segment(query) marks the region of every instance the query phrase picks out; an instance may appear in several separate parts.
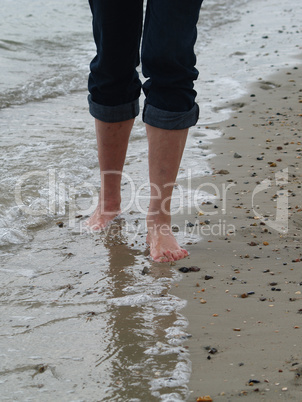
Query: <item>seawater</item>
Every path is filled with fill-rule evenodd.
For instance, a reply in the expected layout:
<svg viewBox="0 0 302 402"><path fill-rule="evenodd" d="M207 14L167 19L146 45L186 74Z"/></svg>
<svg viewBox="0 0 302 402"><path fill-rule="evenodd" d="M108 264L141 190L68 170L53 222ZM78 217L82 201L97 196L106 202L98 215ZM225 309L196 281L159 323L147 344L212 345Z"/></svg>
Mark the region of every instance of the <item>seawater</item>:
<svg viewBox="0 0 302 402"><path fill-rule="evenodd" d="M180 312L185 302L171 295L168 290L181 278L173 269L152 265L145 255L145 238L144 215L148 202L147 145L144 126L138 117L130 141L122 187L124 213L114 226L111 233L90 235L81 230L85 216L91 213L97 201L99 178L93 122L86 102L88 67L95 51L91 30L91 18L88 2L72 1L3 0L1 5L0 40L0 131L1 135L0 146L0 240L1 254L0 271L1 289L0 358L0 390L2 400L80 400L179 401L188 399L187 383L190 375L190 357L182 342L190 335L186 333L187 320ZM198 25L199 34L196 50L200 74L196 86L201 113L199 122L190 132L179 175L172 211L179 216L211 196L189 186L190 179L211 174L207 159L212 158L211 141L220 134L218 130L207 130L206 125L227 119L234 101L247 91L250 83L295 62L294 58L301 50L297 32L302 33L297 21L301 20L301 7L291 0L282 2L253 0L205 0ZM183 221L177 236L182 244L188 241ZM143 267L150 268L149 274L143 275Z"/></svg>

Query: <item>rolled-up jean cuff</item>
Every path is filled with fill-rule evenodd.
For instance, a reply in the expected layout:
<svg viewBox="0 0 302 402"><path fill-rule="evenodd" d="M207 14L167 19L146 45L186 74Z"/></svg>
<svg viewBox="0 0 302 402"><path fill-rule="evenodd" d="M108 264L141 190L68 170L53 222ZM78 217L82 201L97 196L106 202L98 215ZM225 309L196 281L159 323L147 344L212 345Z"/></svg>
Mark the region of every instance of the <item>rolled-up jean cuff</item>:
<svg viewBox="0 0 302 402"><path fill-rule="evenodd" d="M191 110L184 112L174 112L162 110L155 107L149 104L145 103L143 114L143 121L148 124L154 127L170 130L179 130L188 128L193 126L197 123L199 116L199 108L196 102Z"/></svg>
<svg viewBox="0 0 302 402"><path fill-rule="evenodd" d="M97 119L104 122L113 123L117 122L126 121L135 118L139 113L139 99L135 100L129 103L115 106L109 106L101 105L95 102L91 99L91 95L88 95L89 111L92 116Z"/></svg>

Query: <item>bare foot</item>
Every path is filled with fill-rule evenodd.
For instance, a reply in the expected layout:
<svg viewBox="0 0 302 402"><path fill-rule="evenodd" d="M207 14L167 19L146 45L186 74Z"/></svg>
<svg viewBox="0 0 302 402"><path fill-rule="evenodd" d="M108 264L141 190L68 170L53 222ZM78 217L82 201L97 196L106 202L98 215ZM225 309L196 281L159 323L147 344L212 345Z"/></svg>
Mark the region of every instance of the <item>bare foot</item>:
<svg viewBox="0 0 302 402"><path fill-rule="evenodd" d="M105 211L99 206L97 206L97 207L93 214L85 222L85 226L89 227L91 230L96 231L101 230L107 227L113 220L115 218L121 213L121 210L116 208L111 210Z"/></svg>
<svg viewBox="0 0 302 402"><path fill-rule="evenodd" d="M148 231L147 240L146 240L150 247L150 255L153 260L157 262L167 262L176 261L184 258L188 256L188 252L180 247L177 242L171 230L170 225L166 224L156 224L148 221Z"/></svg>

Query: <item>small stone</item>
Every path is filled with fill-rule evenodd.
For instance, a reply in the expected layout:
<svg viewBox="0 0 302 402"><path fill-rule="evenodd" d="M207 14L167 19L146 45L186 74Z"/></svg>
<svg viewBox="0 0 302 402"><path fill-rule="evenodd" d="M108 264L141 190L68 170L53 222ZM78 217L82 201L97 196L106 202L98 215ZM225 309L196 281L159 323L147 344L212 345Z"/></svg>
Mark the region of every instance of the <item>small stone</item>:
<svg viewBox="0 0 302 402"><path fill-rule="evenodd" d="M196 401L197 402L211 402L213 401L211 397L208 395L204 396L202 396L197 398Z"/></svg>
<svg viewBox="0 0 302 402"><path fill-rule="evenodd" d="M236 152L234 154L234 158L242 158L242 155L241 155Z"/></svg>
<svg viewBox="0 0 302 402"><path fill-rule="evenodd" d="M206 304L207 303L205 299L201 298L200 301L201 304Z"/></svg>
<svg viewBox="0 0 302 402"><path fill-rule="evenodd" d="M190 268L189 266L189 271L192 272L199 272L200 270L200 268L196 266L191 266Z"/></svg>
<svg viewBox="0 0 302 402"><path fill-rule="evenodd" d="M181 267L180 269L179 267L179 271L185 273L189 272L189 268L185 267Z"/></svg>
<svg viewBox="0 0 302 402"><path fill-rule="evenodd" d="M143 274L141 275L145 275L149 273L150 271L150 269L146 266L144 266L144 267L141 273Z"/></svg>
<svg viewBox="0 0 302 402"><path fill-rule="evenodd" d="M248 382L249 385L258 384L261 382L258 380L252 379L251 378Z"/></svg>
<svg viewBox="0 0 302 402"><path fill-rule="evenodd" d="M209 275L205 275L205 280L208 280L213 279L213 276Z"/></svg>
<svg viewBox="0 0 302 402"><path fill-rule="evenodd" d="M229 174L229 171L224 169L222 169L217 172L215 173L218 174L225 175Z"/></svg>
<svg viewBox="0 0 302 402"><path fill-rule="evenodd" d="M249 246L257 246L258 244L258 243L251 241L253 242L248 243Z"/></svg>

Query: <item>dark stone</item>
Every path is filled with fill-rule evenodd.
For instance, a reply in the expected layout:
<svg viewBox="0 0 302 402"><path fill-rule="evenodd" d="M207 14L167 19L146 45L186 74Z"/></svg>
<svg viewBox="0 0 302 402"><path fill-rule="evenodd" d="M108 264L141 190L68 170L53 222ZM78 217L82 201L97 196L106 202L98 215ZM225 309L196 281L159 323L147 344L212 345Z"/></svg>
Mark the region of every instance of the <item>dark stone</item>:
<svg viewBox="0 0 302 402"><path fill-rule="evenodd" d="M185 273L189 272L189 268L185 267L181 267L180 269L179 267L179 271Z"/></svg>

